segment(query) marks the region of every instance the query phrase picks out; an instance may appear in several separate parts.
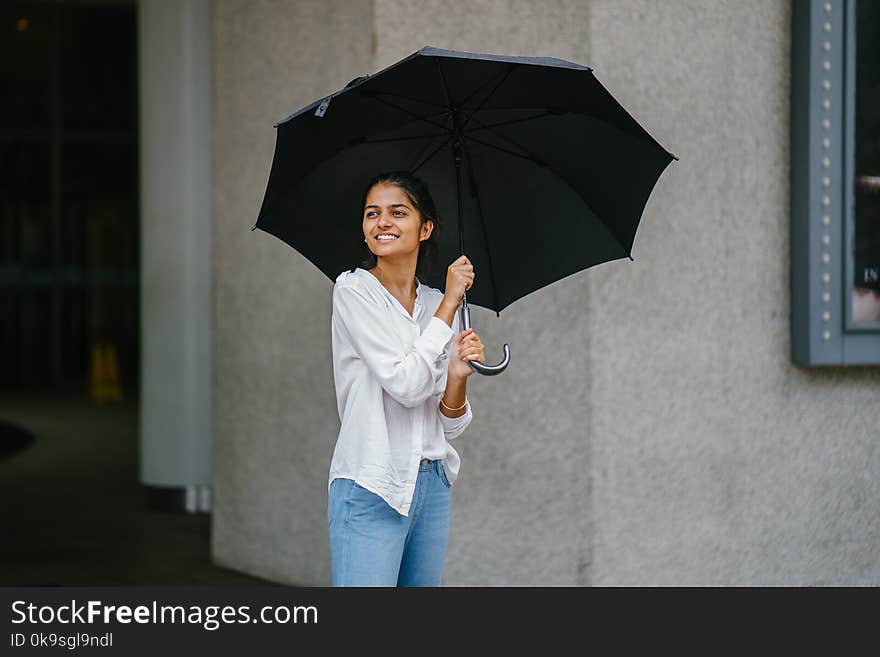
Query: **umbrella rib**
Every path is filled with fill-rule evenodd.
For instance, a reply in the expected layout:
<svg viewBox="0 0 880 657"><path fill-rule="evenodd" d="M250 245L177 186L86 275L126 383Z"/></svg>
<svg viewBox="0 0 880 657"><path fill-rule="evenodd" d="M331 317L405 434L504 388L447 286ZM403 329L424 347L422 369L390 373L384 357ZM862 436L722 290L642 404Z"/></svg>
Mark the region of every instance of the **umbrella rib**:
<svg viewBox="0 0 880 657"><path fill-rule="evenodd" d="M427 116L431 116L433 115L420 116L407 109L402 107L382 98L380 98L372 94L366 94L368 97L392 107L413 117L415 120L422 121L442 130L448 129L445 126L428 120Z"/></svg>
<svg viewBox="0 0 880 657"><path fill-rule="evenodd" d="M677 156L670 152L666 149L632 117L635 124L640 130L633 132L612 122L586 111L581 111L569 109L565 109L562 113L578 115L590 118L605 124L626 134L636 138L662 150L675 160L680 160ZM496 107L489 108L492 111L546 111L547 107ZM550 113L558 113L551 110Z"/></svg>
<svg viewBox="0 0 880 657"><path fill-rule="evenodd" d="M476 94L482 90L494 80L490 77L476 89L467 96L459 105L465 110L464 105L473 98ZM499 76L506 76L506 72L502 72Z"/></svg>
<svg viewBox="0 0 880 657"><path fill-rule="evenodd" d="M441 66L439 58L435 57L434 60L440 79L446 102L446 106L448 110L452 109L451 99L448 87Z"/></svg>
<svg viewBox="0 0 880 657"><path fill-rule="evenodd" d="M577 188L564 176L546 161L536 156L516 142L496 133L490 129L490 132L520 148L528 154L525 155L519 154L512 151L478 139L468 135L467 139L498 150L530 161L548 169L568 186L583 202L606 229L609 233L628 254L629 250L625 247L623 242L614 232L608 224L603 221L598 213L595 212L589 202Z"/></svg>
<svg viewBox="0 0 880 657"><path fill-rule="evenodd" d="M527 117L523 117L518 119L512 119L510 120L492 124L487 124L482 127L470 129L467 133L470 133L495 127L517 123L544 117L545 116L557 114L556 112L550 111L545 111L543 113Z"/></svg>
<svg viewBox="0 0 880 657"><path fill-rule="evenodd" d="M405 96L389 92L373 91L361 91L366 95L379 95L390 96L414 102L420 103L434 107L441 108L445 110L445 106L423 100Z"/></svg>
<svg viewBox="0 0 880 657"><path fill-rule="evenodd" d="M498 290L493 267L490 247L490 243L478 191L478 186L466 140L465 139L462 145L467 163L469 179L475 200L478 214L480 219L486 251L495 307L499 307L498 294ZM496 317L500 317L500 312L496 309Z"/></svg>
<svg viewBox="0 0 880 657"><path fill-rule="evenodd" d="M407 121L401 124L362 136L352 142L360 143L360 140L366 140L372 137L380 135L390 131L398 131L408 127L416 123L425 117L417 117L417 119ZM426 117L433 117L447 114L446 109L445 111L427 115ZM442 129L448 131L449 129L444 126Z"/></svg>
<svg viewBox="0 0 880 657"><path fill-rule="evenodd" d="M483 106L487 103L504 82L507 80L510 75L519 65L515 63L511 63L505 73L493 88L492 90L481 102L467 117L461 127L462 130L464 130L475 114L481 110Z"/></svg>
<svg viewBox="0 0 880 657"><path fill-rule="evenodd" d="M505 141L509 144L521 150L529 155L535 162L540 164L545 162L542 159L514 140L496 131L489 126L476 119L475 118L476 123L480 124L481 127L488 130L497 137Z"/></svg>
<svg viewBox="0 0 880 657"><path fill-rule="evenodd" d="M436 134L418 135L403 137L399 137L379 139L367 139L362 142L368 144L410 140L446 136L450 133L438 133Z"/></svg>
<svg viewBox="0 0 880 657"><path fill-rule="evenodd" d="M542 160L536 159L529 154L524 154L518 153L494 144L489 143L475 137L468 135L465 141L471 141L509 154L518 157L528 160L536 164L541 165L545 164Z"/></svg>
<svg viewBox="0 0 880 657"><path fill-rule="evenodd" d="M447 82L440 63L440 58L436 57L434 59L441 82L448 109L452 109L452 102ZM468 102L478 93L491 83L497 78L489 77L460 102L457 107L464 109L464 105ZM509 72L502 72L499 77L506 76Z"/></svg>
<svg viewBox="0 0 880 657"><path fill-rule="evenodd" d="M446 140L435 149L416 166L410 166L410 172L414 174L415 172L425 164L438 152L447 145L449 144L452 139L452 136L449 136Z"/></svg>
<svg viewBox="0 0 880 657"><path fill-rule="evenodd" d="M504 107L494 106L489 110L494 111L545 111L548 109L546 106L540 107ZM579 112L572 110L564 110L568 113L583 114L591 115L585 112Z"/></svg>

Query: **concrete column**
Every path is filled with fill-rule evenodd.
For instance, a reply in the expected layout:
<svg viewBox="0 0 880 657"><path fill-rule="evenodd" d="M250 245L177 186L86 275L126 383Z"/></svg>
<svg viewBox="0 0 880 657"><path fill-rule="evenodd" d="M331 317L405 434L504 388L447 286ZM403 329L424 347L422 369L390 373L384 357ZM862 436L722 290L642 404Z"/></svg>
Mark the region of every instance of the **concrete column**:
<svg viewBox="0 0 880 657"><path fill-rule="evenodd" d="M140 111L141 221L141 350L140 478L152 503L195 511L210 510L211 462L211 299L211 0L140 0L138 8Z"/></svg>

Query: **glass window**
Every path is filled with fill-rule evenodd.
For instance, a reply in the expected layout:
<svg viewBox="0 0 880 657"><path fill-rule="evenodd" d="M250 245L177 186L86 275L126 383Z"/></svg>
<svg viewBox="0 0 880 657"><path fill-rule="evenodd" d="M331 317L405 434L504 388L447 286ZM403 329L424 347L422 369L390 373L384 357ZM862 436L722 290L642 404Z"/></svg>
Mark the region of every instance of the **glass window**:
<svg viewBox="0 0 880 657"><path fill-rule="evenodd" d="M117 345L123 384L135 390L138 383L139 243L138 186L136 3L24 2L0 4L0 114L0 318L0 385L52 385L81 390L88 380L93 346L107 340Z"/></svg>
<svg viewBox="0 0 880 657"><path fill-rule="evenodd" d="M791 187L791 355L794 363L807 366L880 365L880 2L865 0L805 0L792 3L790 165Z"/></svg>
<svg viewBox="0 0 880 657"><path fill-rule="evenodd" d="M853 210L854 214L853 256L852 323L880 322L880 3L863 1L856 4L855 51L854 127L855 132L854 165L855 177Z"/></svg>

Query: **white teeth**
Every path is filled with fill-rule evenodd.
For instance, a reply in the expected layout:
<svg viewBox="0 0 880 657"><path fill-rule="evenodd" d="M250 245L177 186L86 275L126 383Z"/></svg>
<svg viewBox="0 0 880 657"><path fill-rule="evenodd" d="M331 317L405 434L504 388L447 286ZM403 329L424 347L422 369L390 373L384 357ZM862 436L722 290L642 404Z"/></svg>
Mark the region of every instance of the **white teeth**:
<svg viewBox="0 0 880 657"><path fill-rule="evenodd" d="M390 241L398 238L397 236L393 236L381 235L376 237L378 238L376 239L383 241Z"/></svg>

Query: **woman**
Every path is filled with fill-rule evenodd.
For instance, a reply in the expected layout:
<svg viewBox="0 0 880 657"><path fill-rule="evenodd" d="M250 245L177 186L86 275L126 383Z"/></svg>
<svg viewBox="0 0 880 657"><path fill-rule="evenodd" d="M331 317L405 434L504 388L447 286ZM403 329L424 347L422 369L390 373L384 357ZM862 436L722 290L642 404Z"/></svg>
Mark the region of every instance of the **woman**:
<svg viewBox="0 0 880 657"><path fill-rule="evenodd" d="M388 172L370 181L363 195L362 227L368 255L362 266L340 273L333 288L332 317L333 372L341 427L330 466L328 489L328 516L333 586L440 586L448 538L451 486L458 474L460 456L448 441L460 435L470 423L473 415L466 394L467 379L473 372L467 361L484 362L484 345L472 329L458 333L458 309L464 292L474 284L473 265L462 255L447 268L445 293L421 283L436 256L441 224L426 184L407 172Z"/></svg>

